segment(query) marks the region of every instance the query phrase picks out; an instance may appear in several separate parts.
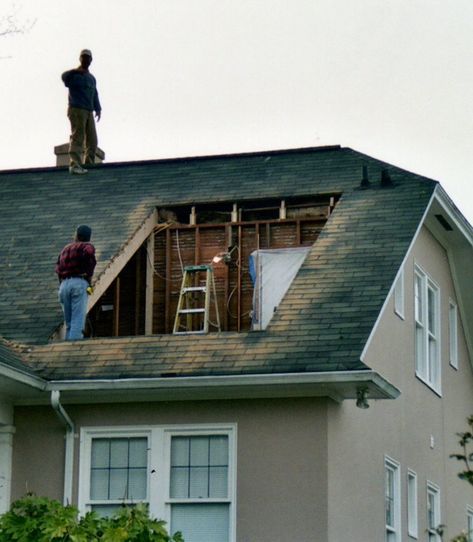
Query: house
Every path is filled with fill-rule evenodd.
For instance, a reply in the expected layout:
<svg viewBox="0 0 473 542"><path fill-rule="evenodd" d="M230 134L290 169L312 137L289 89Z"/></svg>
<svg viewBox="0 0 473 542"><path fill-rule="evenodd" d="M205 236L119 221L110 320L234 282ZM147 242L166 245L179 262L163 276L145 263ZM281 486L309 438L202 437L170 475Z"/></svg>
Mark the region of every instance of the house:
<svg viewBox="0 0 473 542"><path fill-rule="evenodd" d="M4 509L28 490L106 514L124 502L147 501L152 514L169 521L171 531L182 530L187 542L273 542L289 539L307 542L441 540L435 528L445 524L445 539L473 525L473 490L457 478L458 464L448 456L457 450L456 432L464 430L466 417L473 412L473 230L438 183L349 149L334 146L258 153L97 165L87 176L71 177L63 166L0 172L0 337L0 509ZM87 340L63 342L54 262L80 222L91 225L98 258L94 293L90 296ZM207 266L192 274L198 289L207 275L214 278L215 296L206 303L209 331L202 333L189 312L175 326L184 268Z"/></svg>

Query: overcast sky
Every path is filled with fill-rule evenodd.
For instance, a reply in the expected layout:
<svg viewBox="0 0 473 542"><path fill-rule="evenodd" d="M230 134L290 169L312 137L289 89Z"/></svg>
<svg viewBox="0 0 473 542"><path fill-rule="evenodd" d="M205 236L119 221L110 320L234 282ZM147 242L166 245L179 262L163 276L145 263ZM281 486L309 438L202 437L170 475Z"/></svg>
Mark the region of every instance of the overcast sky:
<svg viewBox="0 0 473 542"><path fill-rule="evenodd" d="M53 146L69 141L69 125L66 115L67 92L60 78L61 72L77 66L79 50L89 47L95 56L90 70L96 76L104 114L98 126L99 146L105 150L107 162L341 144L440 181L467 219L473 223L473 0L80 0L0 0L0 16L14 13L20 25L36 22L28 32L0 38L1 99L0 104L0 169L54 165Z"/></svg>

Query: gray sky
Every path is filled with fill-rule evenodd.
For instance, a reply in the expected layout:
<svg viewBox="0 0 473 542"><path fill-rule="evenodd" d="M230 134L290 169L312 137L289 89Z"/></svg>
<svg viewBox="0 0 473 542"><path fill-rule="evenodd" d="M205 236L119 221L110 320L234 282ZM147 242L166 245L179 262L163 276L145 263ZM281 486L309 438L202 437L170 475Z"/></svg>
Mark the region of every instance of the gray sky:
<svg viewBox="0 0 473 542"><path fill-rule="evenodd" d="M14 11L20 22L37 19L34 27L25 34L0 38L1 99L0 104L0 169L54 165L53 147L68 140L69 126L66 114L67 94L59 74L77 65L80 49L89 47L95 56L90 70L97 78L103 113L98 127L100 147L105 150L107 162L337 144L347 146L440 181L465 216L473 223L473 0L167 0L16 0L0 0L0 15Z"/></svg>

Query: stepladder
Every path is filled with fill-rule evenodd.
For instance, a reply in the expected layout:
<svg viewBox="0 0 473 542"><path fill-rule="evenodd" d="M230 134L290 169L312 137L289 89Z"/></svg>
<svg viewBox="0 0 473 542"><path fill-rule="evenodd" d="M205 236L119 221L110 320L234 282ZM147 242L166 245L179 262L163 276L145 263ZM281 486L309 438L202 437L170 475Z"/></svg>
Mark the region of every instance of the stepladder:
<svg viewBox="0 0 473 542"><path fill-rule="evenodd" d="M210 326L214 327L219 331L221 330L217 300L213 268L209 265L184 266L183 276L173 330L173 334L204 334L209 332ZM211 309L212 305L214 308L212 316L216 321L211 321Z"/></svg>

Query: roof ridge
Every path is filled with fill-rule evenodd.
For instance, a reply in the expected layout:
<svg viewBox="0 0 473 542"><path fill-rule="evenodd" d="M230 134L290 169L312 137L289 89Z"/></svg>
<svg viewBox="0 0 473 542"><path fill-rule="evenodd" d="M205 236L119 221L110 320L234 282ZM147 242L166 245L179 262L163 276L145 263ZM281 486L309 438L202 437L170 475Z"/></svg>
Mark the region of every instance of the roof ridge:
<svg viewBox="0 0 473 542"><path fill-rule="evenodd" d="M152 159L106 162L94 165L94 169L113 167L123 167L133 165L148 165L155 164L194 161L246 157L269 156L288 154L323 152L338 150L346 150L339 145L327 145L325 146L317 146L301 147L272 150L264 150L216 154L209 154L169 157ZM4 170L0 170L0 174L10 174L55 171L68 171L68 166L39 166L41 167L13 168Z"/></svg>

